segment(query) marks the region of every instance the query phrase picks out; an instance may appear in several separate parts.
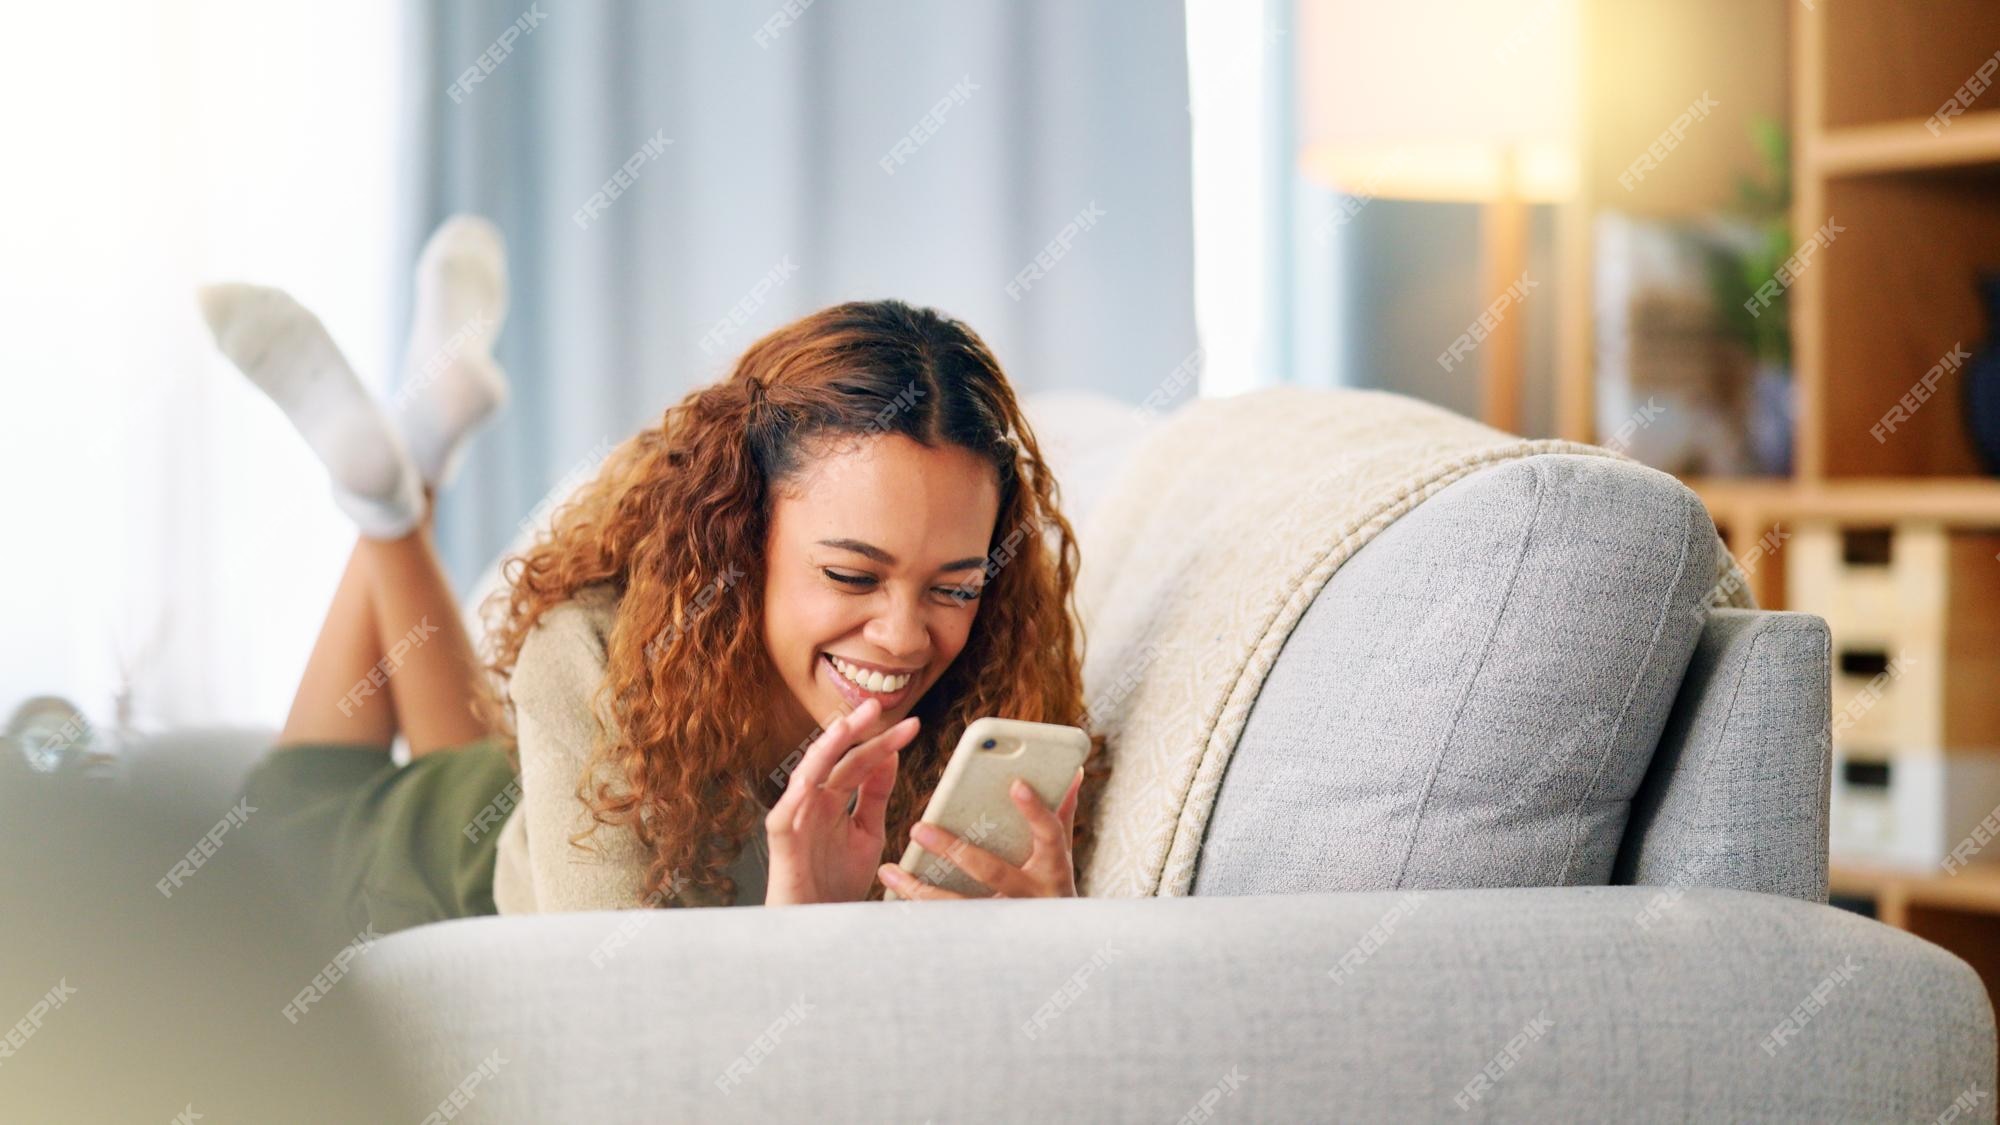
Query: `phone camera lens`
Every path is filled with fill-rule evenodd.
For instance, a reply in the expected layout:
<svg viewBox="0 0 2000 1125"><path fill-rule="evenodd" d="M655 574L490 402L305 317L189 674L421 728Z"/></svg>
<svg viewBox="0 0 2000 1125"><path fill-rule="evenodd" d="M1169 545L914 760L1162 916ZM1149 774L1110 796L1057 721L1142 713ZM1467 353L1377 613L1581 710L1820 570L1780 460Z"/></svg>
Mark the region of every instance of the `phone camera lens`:
<svg viewBox="0 0 2000 1125"><path fill-rule="evenodd" d="M997 740L990 738L981 743L981 748L989 750L994 749L997 745Z"/></svg>

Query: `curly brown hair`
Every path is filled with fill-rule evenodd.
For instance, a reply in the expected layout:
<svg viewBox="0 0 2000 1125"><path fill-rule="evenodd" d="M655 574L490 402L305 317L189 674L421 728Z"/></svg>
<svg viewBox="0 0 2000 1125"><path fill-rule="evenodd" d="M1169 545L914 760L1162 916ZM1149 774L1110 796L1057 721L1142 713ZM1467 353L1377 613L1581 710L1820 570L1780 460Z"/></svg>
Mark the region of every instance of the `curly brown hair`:
<svg viewBox="0 0 2000 1125"><path fill-rule="evenodd" d="M921 731L903 751L885 822L884 862L898 861L964 727L982 715L1089 726L1081 672L1082 630L1073 605L1078 551L1052 476L1013 391L988 347L968 326L935 310L885 300L841 303L783 326L749 346L725 379L695 391L613 452L595 478L555 511L551 531L502 565L508 587L492 596L489 668L496 688L510 678L525 638L548 610L595 584L609 584L619 597L596 706L613 717L577 795L594 814L593 827L628 827L652 854L644 886L647 902L665 904L691 885L732 901L737 887L725 870L756 830L764 788L754 748L771 746L771 693L786 691L762 640L764 559L773 493L822 450L819 438L899 434L930 447L957 446L987 459L997 472L1001 497L983 595L965 648L914 708ZM1076 810L1073 856L1080 874L1091 840L1092 813L1109 773L1103 735L1094 733ZM485 703L501 729L512 730L510 707L495 693ZM798 754L768 778L773 802Z"/></svg>

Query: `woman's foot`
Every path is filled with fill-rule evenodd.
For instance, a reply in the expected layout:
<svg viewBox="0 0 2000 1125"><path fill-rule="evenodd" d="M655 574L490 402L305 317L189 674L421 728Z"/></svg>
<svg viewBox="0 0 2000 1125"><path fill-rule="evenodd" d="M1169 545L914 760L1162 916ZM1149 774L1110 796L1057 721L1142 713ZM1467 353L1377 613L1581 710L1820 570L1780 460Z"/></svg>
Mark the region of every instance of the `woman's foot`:
<svg viewBox="0 0 2000 1125"><path fill-rule="evenodd" d="M285 413L328 469L337 503L356 523L363 536L380 539L400 539L418 525L426 509L420 476L388 418L359 380L317 317L281 289L231 283L203 287L199 292L200 306L221 351Z"/></svg>
<svg viewBox="0 0 2000 1125"><path fill-rule="evenodd" d="M468 437L507 402L509 384L490 352L506 313L508 294L504 244L497 227L476 215L456 215L445 221L427 241L415 270L416 301L402 382L391 403L399 430L425 484L440 489L455 474Z"/></svg>

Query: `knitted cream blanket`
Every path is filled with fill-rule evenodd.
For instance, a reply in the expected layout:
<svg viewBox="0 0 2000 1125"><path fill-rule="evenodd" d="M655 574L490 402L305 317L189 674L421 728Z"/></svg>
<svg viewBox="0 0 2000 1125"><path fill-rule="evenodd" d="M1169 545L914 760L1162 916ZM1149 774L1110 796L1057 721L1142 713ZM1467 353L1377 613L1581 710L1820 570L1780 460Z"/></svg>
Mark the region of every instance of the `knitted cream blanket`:
<svg viewBox="0 0 2000 1125"><path fill-rule="evenodd" d="M1604 448L1563 441L1521 439L1412 399L1385 393L1280 387L1223 399L1196 400L1167 418L1142 440L1078 532L1083 557L1077 597L1087 643L1084 673L1093 723L1106 737L1114 769L1098 807L1096 842L1084 860L1081 893L1099 898L1189 894L1198 850L1228 762L1259 689L1290 632L1336 569L1390 523L1454 481L1495 463L1551 452L1625 458ZM1743 575L1725 549L1719 549L1714 604L1749 606Z"/></svg>

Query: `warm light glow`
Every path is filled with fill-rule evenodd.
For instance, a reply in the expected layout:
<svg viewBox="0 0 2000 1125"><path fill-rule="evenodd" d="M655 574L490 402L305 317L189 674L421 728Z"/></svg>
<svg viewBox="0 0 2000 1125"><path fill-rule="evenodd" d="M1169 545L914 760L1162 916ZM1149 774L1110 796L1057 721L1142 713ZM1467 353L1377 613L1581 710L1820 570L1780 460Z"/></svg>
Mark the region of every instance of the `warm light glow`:
<svg viewBox="0 0 2000 1125"><path fill-rule="evenodd" d="M31 694L62 694L104 725L129 671L137 719L159 725L281 722L354 535L327 497L326 474L283 416L219 355L195 306L195 286L227 278L286 286L320 314L371 387L384 387L397 351L388 282L407 267L394 240L403 192L396 123L409 114L399 5L382 0L331 8L239 0L168 6L125 0L23 5L0 40L0 99L10 106L9 163L0 183L0 302L9 311L0 341L1 478L13 546L0 563L0 616L9 633L0 661L0 717Z"/></svg>
<svg viewBox="0 0 2000 1125"><path fill-rule="evenodd" d="M1577 0L1398 0L1390 5L1364 0L1299 0L1299 69L1302 172L1330 188L1354 195L1433 200L1483 201L1509 194L1531 201L1556 201L1575 194L1578 178L1576 143L1580 59Z"/></svg>

